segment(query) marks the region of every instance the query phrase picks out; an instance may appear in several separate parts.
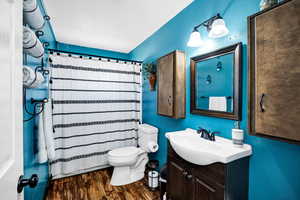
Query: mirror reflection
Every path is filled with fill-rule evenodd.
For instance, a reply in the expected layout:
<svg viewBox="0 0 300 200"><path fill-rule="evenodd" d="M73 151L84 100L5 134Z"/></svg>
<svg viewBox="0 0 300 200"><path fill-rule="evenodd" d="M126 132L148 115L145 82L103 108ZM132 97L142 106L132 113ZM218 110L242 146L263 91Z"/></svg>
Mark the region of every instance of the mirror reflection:
<svg viewBox="0 0 300 200"><path fill-rule="evenodd" d="M196 86L196 109L215 111L228 112L233 112L234 80L234 53L229 53L223 55L211 58L206 59L196 63L196 74L195 78Z"/></svg>

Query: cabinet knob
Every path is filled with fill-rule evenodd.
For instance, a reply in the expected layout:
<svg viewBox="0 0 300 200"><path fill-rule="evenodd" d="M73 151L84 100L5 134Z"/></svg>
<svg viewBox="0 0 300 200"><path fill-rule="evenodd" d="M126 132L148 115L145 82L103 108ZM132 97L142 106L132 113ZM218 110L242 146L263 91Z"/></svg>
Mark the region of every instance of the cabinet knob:
<svg viewBox="0 0 300 200"><path fill-rule="evenodd" d="M187 174L187 179L192 179L193 177L190 173L188 176Z"/></svg>
<svg viewBox="0 0 300 200"><path fill-rule="evenodd" d="M188 172L184 171L183 174L183 175L185 178L188 174Z"/></svg>

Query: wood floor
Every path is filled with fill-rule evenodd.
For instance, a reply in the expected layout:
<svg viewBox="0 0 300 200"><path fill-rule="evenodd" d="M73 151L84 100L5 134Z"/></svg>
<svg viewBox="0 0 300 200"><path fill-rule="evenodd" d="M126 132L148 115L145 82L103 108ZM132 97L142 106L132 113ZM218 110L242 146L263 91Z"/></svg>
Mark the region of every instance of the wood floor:
<svg viewBox="0 0 300 200"><path fill-rule="evenodd" d="M149 191L145 185L144 180L128 185L115 187L110 185L110 180L112 169L104 169L106 170L101 170L80 175L57 180L51 181L46 198L46 200L159 200L159 191L153 192Z"/></svg>

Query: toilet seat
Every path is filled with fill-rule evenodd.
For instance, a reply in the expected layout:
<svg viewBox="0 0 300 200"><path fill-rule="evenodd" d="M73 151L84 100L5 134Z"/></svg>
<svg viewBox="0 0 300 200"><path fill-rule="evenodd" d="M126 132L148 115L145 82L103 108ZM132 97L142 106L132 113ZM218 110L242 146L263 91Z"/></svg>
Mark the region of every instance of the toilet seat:
<svg viewBox="0 0 300 200"><path fill-rule="evenodd" d="M108 155L114 157L129 157L137 155L139 151L137 147L130 146L132 147L125 147L119 148L109 151Z"/></svg>
<svg viewBox="0 0 300 200"><path fill-rule="evenodd" d="M108 159L111 165L116 166L130 165L135 163L139 152L139 149L136 147L121 147L123 148L119 148L109 151L108 154Z"/></svg>

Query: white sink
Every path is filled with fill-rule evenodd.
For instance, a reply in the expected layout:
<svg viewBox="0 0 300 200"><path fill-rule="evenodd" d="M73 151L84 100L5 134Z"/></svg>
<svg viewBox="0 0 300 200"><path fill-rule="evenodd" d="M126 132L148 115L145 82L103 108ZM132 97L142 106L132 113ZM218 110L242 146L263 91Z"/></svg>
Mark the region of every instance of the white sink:
<svg viewBox="0 0 300 200"><path fill-rule="evenodd" d="M228 163L241 158L252 155L252 149L250 145L244 143L243 147L235 147L232 142L232 140L226 139L221 137L215 136L216 141L211 141L201 138L197 131L192 129L185 129L187 130L166 133L166 136L170 142L171 146L178 155L187 161L199 165L207 165L218 162L224 163Z"/></svg>

